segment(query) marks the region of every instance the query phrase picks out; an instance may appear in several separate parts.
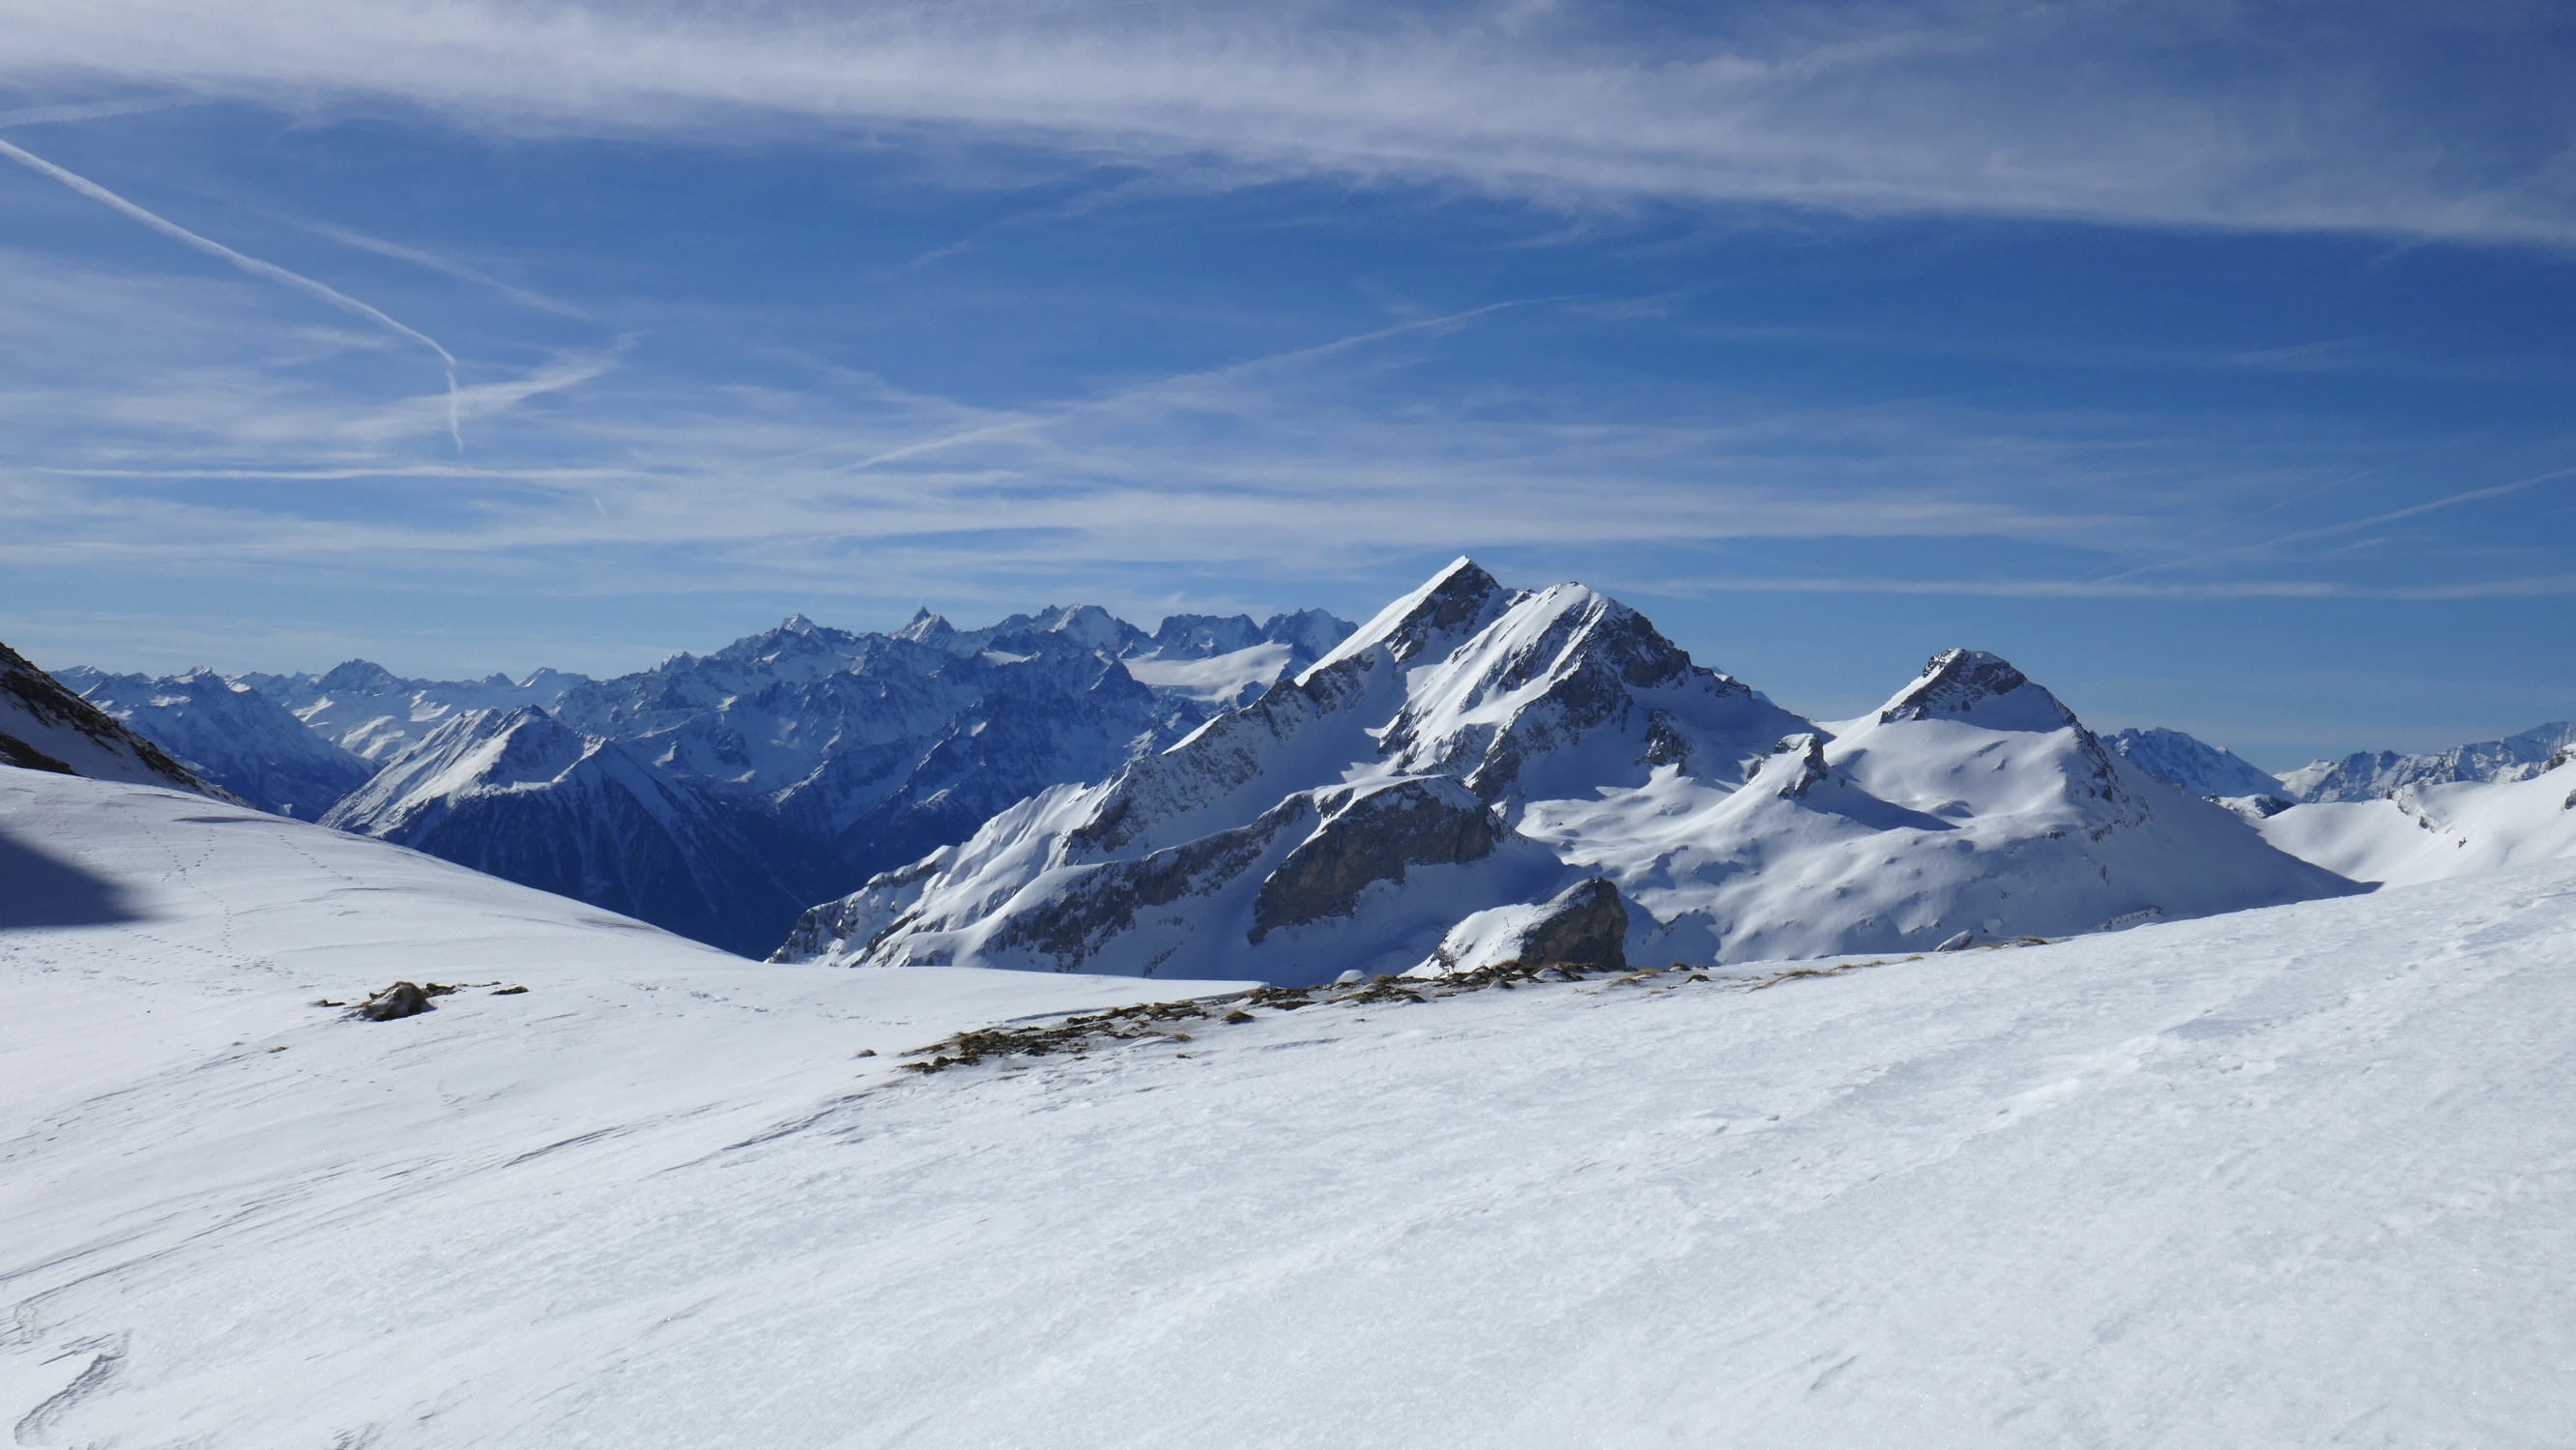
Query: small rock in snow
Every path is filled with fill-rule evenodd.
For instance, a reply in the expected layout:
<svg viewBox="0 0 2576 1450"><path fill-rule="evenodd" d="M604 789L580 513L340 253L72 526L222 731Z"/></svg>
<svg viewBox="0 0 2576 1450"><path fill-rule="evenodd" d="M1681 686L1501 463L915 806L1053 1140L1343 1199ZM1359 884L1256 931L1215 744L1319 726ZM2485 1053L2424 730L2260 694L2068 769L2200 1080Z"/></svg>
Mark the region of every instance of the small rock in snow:
<svg viewBox="0 0 2576 1450"><path fill-rule="evenodd" d="M421 986L402 980L370 996L354 1009L353 1015L372 1021L394 1020L434 1010L428 994Z"/></svg>

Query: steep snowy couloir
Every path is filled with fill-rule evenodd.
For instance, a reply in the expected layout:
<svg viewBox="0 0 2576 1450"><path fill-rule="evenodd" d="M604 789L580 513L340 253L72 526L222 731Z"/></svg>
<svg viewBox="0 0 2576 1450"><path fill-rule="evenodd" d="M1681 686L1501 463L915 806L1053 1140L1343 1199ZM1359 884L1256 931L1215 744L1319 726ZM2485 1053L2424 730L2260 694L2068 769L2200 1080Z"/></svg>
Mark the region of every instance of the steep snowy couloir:
<svg viewBox="0 0 2576 1450"><path fill-rule="evenodd" d="M2236 815L2122 767L2055 699L1992 656L1954 650L1872 717L1829 731L1779 708L1735 679L1699 666L1629 607L1575 583L1515 594L1462 558L1291 680L1096 785L1053 788L1003 812L973 836L807 913L777 958L872 965L949 964L1296 981L1485 961L1537 938L1569 939L1532 913L1593 922L1572 936L1597 943L1613 906L1592 880L1615 885L1625 922L1602 957L1697 961L1933 946L1958 937L2074 932L2351 891L2352 883L2275 851Z"/></svg>

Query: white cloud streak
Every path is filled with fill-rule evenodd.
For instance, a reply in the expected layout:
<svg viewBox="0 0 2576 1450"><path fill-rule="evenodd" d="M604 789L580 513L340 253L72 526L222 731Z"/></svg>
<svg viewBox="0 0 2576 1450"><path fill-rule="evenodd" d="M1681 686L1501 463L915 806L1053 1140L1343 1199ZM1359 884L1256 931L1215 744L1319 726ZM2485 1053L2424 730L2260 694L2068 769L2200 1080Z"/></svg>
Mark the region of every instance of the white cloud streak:
<svg viewBox="0 0 2576 1450"><path fill-rule="evenodd" d="M920 3L587 6L558 0L286 0L214 9L177 0L0 0L10 44L0 79L33 91L114 80L297 109L423 107L477 128L725 139L768 133L909 127L1060 147L1151 164L1219 165L1242 177L1313 175L1456 184L1575 205L1647 197L2082 219L2128 224L2336 230L2563 245L2576 239L2566 100L2542 45L2426 7L1924 0L1911 9L1759 3L1653 15L1595 6L1333 9L1315 4L1110 6L961 15ZM2443 56L2526 94L2516 122L2480 121L2432 100L2470 79L2429 69Z"/></svg>
<svg viewBox="0 0 2576 1450"><path fill-rule="evenodd" d="M468 265L437 254L402 245L329 224L308 224L314 232L355 248L417 265L432 271L480 286L529 308L579 320L592 320L588 313L544 295L501 280Z"/></svg>
<svg viewBox="0 0 2576 1450"><path fill-rule="evenodd" d="M0 154L160 233L249 274L293 288L430 349L444 365L448 403L448 429L458 451L463 451L455 357L434 339L374 307L315 280L210 240L131 202L104 187L1 139Z"/></svg>

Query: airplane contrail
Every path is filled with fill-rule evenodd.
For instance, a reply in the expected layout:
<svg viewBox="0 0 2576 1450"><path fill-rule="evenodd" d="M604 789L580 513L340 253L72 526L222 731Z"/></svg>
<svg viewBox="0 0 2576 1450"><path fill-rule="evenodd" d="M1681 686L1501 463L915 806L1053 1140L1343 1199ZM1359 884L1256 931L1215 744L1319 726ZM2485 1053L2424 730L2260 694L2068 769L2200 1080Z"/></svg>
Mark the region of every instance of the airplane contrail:
<svg viewBox="0 0 2576 1450"><path fill-rule="evenodd" d="M380 310L310 278L244 254L181 227L80 176L0 138L1 154L184 244L219 259L247 273L290 286L429 348L440 358L445 368L449 431L459 453L463 452L455 358L435 339L390 317Z"/></svg>

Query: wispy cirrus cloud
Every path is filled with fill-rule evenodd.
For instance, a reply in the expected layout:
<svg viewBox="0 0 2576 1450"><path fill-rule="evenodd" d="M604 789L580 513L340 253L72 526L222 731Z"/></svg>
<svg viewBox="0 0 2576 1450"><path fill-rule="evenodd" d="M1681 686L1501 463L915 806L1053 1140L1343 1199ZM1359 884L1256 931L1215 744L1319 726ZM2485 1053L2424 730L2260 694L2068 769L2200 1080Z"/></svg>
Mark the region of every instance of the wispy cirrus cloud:
<svg viewBox="0 0 2576 1450"><path fill-rule="evenodd" d="M2419 6L1952 0L1908 6L1824 7L1779 3L1671 12L1616 5L1128 5L967 9L918 3L594 6L553 0L468 0L431 7L376 0L290 0L219 10L169 0L8 1L0 80L32 93L124 85L306 109L415 107L484 129L712 138L894 127L1025 141L1153 164L1221 165L1239 175L1315 175L1456 185L1574 204L1648 197L2080 219L2165 226L2340 230L2560 245L2576 239L2576 170L2565 141L2576 112L2563 84L2567 29L2542 6L2500 17ZM2501 106L2461 99L2467 88L2511 98Z"/></svg>
<svg viewBox="0 0 2576 1450"><path fill-rule="evenodd" d="M178 242L248 274L289 287L428 349L443 364L446 382L448 431L459 453L463 451L456 358L434 338L333 287L260 258L250 256L176 224L79 175L0 138L0 158L11 160Z"/></svg>

